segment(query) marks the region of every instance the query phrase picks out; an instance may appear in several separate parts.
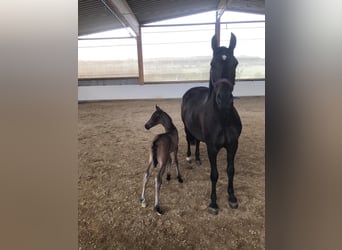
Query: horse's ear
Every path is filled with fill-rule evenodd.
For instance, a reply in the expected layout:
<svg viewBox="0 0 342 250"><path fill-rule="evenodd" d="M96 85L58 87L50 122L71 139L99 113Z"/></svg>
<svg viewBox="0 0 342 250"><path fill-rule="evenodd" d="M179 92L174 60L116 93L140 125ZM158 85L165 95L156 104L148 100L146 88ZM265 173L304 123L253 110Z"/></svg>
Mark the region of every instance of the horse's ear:
<svg viewBox="0 0 342 250"><path fill-rule="evenodd" d="M211 42L212 50L214 51L218 48L218 44L217 39L215 34L212 38Z"/></svg>
<svg viewBox="0 0 342 250"><path fill-rule="evenodd" d="M231 35L229 48L232 52L235 48L236 46L236 37L233 32L232 34L231 32Z"/></svg>
<svg viewBox="0 0 342 250"><path fill-rule="evenodd" d="M155 106L157 111L160 111L161 110L159 106L156 104L156 106Z"/></svg>

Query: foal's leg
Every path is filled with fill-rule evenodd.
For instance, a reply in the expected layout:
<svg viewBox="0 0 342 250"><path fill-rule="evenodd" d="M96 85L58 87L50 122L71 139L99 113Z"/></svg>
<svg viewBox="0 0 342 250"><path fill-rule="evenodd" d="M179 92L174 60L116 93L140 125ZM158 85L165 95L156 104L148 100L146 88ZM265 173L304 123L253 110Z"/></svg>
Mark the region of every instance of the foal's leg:
<svg viewBox="0 0 342 250"><path fill-rule="evenodd" d="M201 165L201 162L199 154L199 147L200 141L198 140L196 140L195 156L195 161L198 166Z"/></svg>
<svg viewBox="0 0 342 250"><path fill-rule="evenodd" d="M183 180L179 170L178 155L177 157L178 151L178 149L176 149L176 151L174 153L174 161L176 168L176 174L177 178L180 183L183 183Z"/></svg>
<svg viewBox="0 0 342 250"><path fill-rule="evenodd" d="M154 209L157 213L158 215L162 215L163 213L159 205L159 201L160 189L162 182L162 177L164 173L167 162L163 162L163 163L159 165L161 165L161 168L158 174L155 178L155 202Z"/></svg>
<svg viewBox="0 0 342 250"><path fill-rule="evenodd" d="M218 151L215 146L208 146L207 144L207 147L208 155L211 167L211 173L210 175L212 187L211 196L211 202L209 205L209 210L208 208L209 213L216 215L218 214L218 206L216 202L217 200L216 190L216 186L218 178L217 163L217 155Z"/></svg>
<svg viewBox="0 0 342 250"><path fill-rule="evenodd" d="M140 199L142 207L146 207L147 206L145 196L146 186L153 169L152 165L153 165L151 160L149 164L149 165L146 172L145 172L143 180L143 187L142 192L141 199Z"/></svg>
<svg viewBox="0 0 342 250"><path fill-rule="evenodd" d="M235 155L237 151L238 146L238 142L236 142L234 143L228 147L227 152L227 165L228 185L228 190L227 188L228 194L228 198L229 206L234 209L238 207L238 203L237 199L234 194L234 191L233 182L235 170L234 167L234 161Z"/></svg>

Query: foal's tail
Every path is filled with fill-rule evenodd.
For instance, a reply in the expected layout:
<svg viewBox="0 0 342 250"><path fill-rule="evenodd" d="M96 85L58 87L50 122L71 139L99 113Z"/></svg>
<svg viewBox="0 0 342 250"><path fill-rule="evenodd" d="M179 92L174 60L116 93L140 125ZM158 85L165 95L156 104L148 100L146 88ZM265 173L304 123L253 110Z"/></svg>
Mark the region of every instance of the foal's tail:
<svg viewBox="0 0 342 250"><path fill-rule="evenodd" d="M157 157L157 149L158 147L156 142L158 141L156 140L154 140L152 144L152 155L153 163L154 167L157 167L158 162Z"/></svg>

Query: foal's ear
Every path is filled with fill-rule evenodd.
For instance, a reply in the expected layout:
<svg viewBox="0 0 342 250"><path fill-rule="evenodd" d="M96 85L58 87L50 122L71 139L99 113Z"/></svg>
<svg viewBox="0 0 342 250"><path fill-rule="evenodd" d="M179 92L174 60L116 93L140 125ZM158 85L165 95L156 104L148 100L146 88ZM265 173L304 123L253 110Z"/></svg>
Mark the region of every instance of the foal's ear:
<svg viewBox="0 0 342 250"><path fill-rule="evenodd" d="M232 34L231 32L231 35L229 48L232 52L235 48L236 46L236 37L233 32Z"/></svg>
<svg viewBox="0 0 342 250"><path fill-rule="evenodd" d="M218 44L217 39L215 34L212 38L211 42L212 50L214 51L218 48Z"/></svg>

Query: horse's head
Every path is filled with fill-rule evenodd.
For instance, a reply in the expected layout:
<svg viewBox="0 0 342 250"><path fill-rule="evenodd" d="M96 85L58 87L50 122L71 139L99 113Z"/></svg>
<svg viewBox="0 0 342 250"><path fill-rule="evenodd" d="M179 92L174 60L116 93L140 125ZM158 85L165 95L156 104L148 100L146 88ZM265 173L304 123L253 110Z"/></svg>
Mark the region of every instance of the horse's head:
<svg viewBox="0 0 342 250"><path fill-rule="evenodd" d="M162 115L164 112L157 104L156 106L156 110L152 115L150 119L146 122L145 127L147 129L149 129L157 125L162 123L161 118L162 120Z"/></svg>
<svg viewBox="0 0 342 250"><path fill-rule="evenodd" d="M238 62L234 55L234 51L236 44L236 39L235 35L231 32L230 44L228 48L223 46L219 47L217 41L216 36L214 35L211 42L213 53L213 57L211 62L210 77L210 87L214 83L223 78L228 79L235 86L235 75L236 69Z"/></svg>
<svg viewBox="0 0 342 250"><path fill-rule="evenodd" d="M213 84L215 96L215 101L217 105L218 109L222 110L223 109L228 110L232 108L233 106L233 94L232 94L234 86L229 80L225 79L221 79L219 80Z"/></svg>

